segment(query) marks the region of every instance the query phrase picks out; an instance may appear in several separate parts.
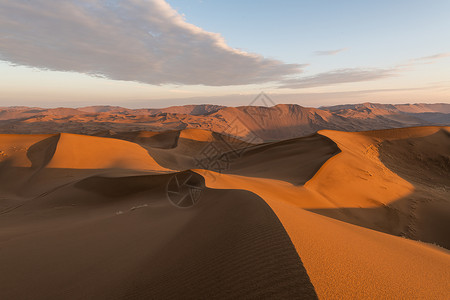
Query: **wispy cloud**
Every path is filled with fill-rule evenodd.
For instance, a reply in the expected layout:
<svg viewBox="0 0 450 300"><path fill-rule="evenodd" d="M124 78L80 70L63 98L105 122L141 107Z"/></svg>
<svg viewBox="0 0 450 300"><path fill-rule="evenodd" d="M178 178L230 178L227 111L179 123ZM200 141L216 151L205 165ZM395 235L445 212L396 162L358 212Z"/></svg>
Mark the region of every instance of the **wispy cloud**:
<svg viewBox="0 0 450 300"><path fill-rule="evenodd" d="M228 46L221 35L209 32L186 22L181 15L173 9L163 0L131 0L127 1L109 0L98 1L86 0L63 0L59 1L45 0L16 0L14 1L0 1L0 59L17 64L53 70L80 72L120 80L135 81L152 84L200 84L214 86L259 83L281 80L286 76L301 72L302 67L298 64L286 64L280 61L237 50Z"/></svg>
<svg viewBox="0 0 450 300"><path fill-rule="evenodd" d="M319 51L315 51L314 54L320 56L324 56L335 55L339 53L347 50L347 48L342 48L340 49L333 50Z"/></svg>
<svg viewBox="0 0 450 300"><path fill-rule="evenodd" d="M355 82L359 82L376 80L394 76L396 75L398 70L394 68L392 69L373 69L351 68L340 69L317 74L313 76L296 78L284 80L279 88L306 88L332 85L337 84Z"/></svg>
<svg viewBox="0 0 450 300"><path fill-rule="evenodd" d="M441 53L429 56L417 58L415 59L410 60L412 61L433 61L444 58L449 57L450 57L450 52L446 52L448 53Z"/></svg>
<svg viewBox="0 0 450 300"><path fill-rule="evenodd" d="M398 68L405 67L413 67L419 65L431 64L435 63L439 60L448 57L450 57L450 52L446 52L448 53L440 53L428 56L410 59L407 61L401 64L397 65Z"/></svg>

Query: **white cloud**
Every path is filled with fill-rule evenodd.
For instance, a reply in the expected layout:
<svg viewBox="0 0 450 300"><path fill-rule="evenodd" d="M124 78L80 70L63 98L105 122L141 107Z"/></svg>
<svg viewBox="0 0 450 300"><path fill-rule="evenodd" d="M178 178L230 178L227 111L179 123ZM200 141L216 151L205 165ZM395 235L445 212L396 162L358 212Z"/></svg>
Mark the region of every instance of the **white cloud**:
<svg viewBox="0 0 450 300"><path fill-rule="evenodd" d="M255 54L246 53L229 47L220 34L208 32L184 21L183 17L173 9L163 0L130 0L126 1L114 0L60 0L56 1L46 0L0 0L0 59L17 64L53 70L80 72L119 80L136 81L152 84L199 84L215 86L260 83L281 80L286 76L301 72L302 66L297 64L287 64Z"/></svg>
<svg viewBox="0 0 450 300"><path fill-rule="evenodd" d="M317 74L313 76L298 78L284 80L281 88L305 88L325 86L344 83L357 82L370 81L390 77L396 75L397 69L373 69L351 68L346 69L340 69Z"/></svg>
<svg viewBox="0 0 450 300"><path fill-rule="evenodd" d="M319 51L315 51L314 53L315 55L324 56L334 55L347 50L347 48L343 48L334 50Z"/></svg>

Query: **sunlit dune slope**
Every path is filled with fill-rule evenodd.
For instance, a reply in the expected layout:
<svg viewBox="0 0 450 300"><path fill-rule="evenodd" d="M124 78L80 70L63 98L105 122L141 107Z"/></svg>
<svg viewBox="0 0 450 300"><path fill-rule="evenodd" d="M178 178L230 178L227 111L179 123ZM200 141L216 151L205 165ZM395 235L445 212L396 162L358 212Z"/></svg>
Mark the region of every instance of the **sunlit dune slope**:
<svg viewBox="0 0 450 300"><path fill-rule="evenodd" d="M162 167L156 163L152 157L148 155L147 151L139 145L125 141L114 139L85 136L70 134L61 134L57 147L52 159L46 167L51 168L90 169L122 168L125 169L138 169L160 171L167 171L167 169Z"/></svg>

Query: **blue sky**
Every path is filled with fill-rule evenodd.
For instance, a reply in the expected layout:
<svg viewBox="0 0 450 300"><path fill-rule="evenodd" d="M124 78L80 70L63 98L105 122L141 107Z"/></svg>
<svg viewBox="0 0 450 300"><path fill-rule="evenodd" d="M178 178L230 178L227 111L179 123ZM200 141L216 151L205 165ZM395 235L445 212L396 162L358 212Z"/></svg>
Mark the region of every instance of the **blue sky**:
<svg viewBox="0 0 450 300"><path fill-rule="evenodd" d="M276 103L296 103L307 106L314 106L371 101L385 103L450 102L450 1L330 1L283 1L135 0L124 1L116 0L93 1L83 0L64 0L56 2L48 0L18 1L0 0L0 94L0 105L73 106L108 104L130 107L155 107L195 103L216 103L228 105L243 105L261 91L268 92Z"/></svg>
<svg viewBox="0 0 450 300"><path fill-rule="evenodd" d="M201 27L207 31L218 32L222 34L230 46L276 58L286 62L316 62L310 67L325 72L328 67L357 67L362 65L377 66L389 66L405 60L448 51L450 47L450 1L416 1L412 0L368 1L347 0L331 1L316 0L302 1L283 0L279 1L212 1L169 0L170 5L185 15L186 21ZM339 59L325 60L321 57L314 56L314 51L348 48L347 53L341 52Z"/></svg>

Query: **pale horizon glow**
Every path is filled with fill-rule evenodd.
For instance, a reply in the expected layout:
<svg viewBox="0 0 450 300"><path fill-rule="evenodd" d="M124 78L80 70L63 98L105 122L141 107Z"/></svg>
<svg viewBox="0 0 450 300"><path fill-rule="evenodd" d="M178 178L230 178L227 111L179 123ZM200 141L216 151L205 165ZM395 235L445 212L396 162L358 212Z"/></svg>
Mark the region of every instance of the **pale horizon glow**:
<svg viewBox="0 0 450 300"><path fill-rule="evenodd" d="M46 0L31 2L20 0L12 2L0 0L0 11L5 12L0 24L0 106L80 107L94 105L117 105L130 108L147 107L160 107L189 104L216 104L232 106L247 105L261 90L270 95L276 103L291 103L315 107L326 105L369 102L386 103L450 103L450 33L444 28L450 28L450 21L444 12L450 10L450 2L436 1L432 7L421 1L380 1L375 4L343 2L339 6L331 0L313 4L308 1L268 1L256 6L250 1L239 2L163 0L109 1L94 5L84 0L65 0L57 3ZM74 8L78 10L64 19L58 18L65 10ZM261 19L270 20L261 24ZM67 37L68 29L72 36Z"/></svg>

